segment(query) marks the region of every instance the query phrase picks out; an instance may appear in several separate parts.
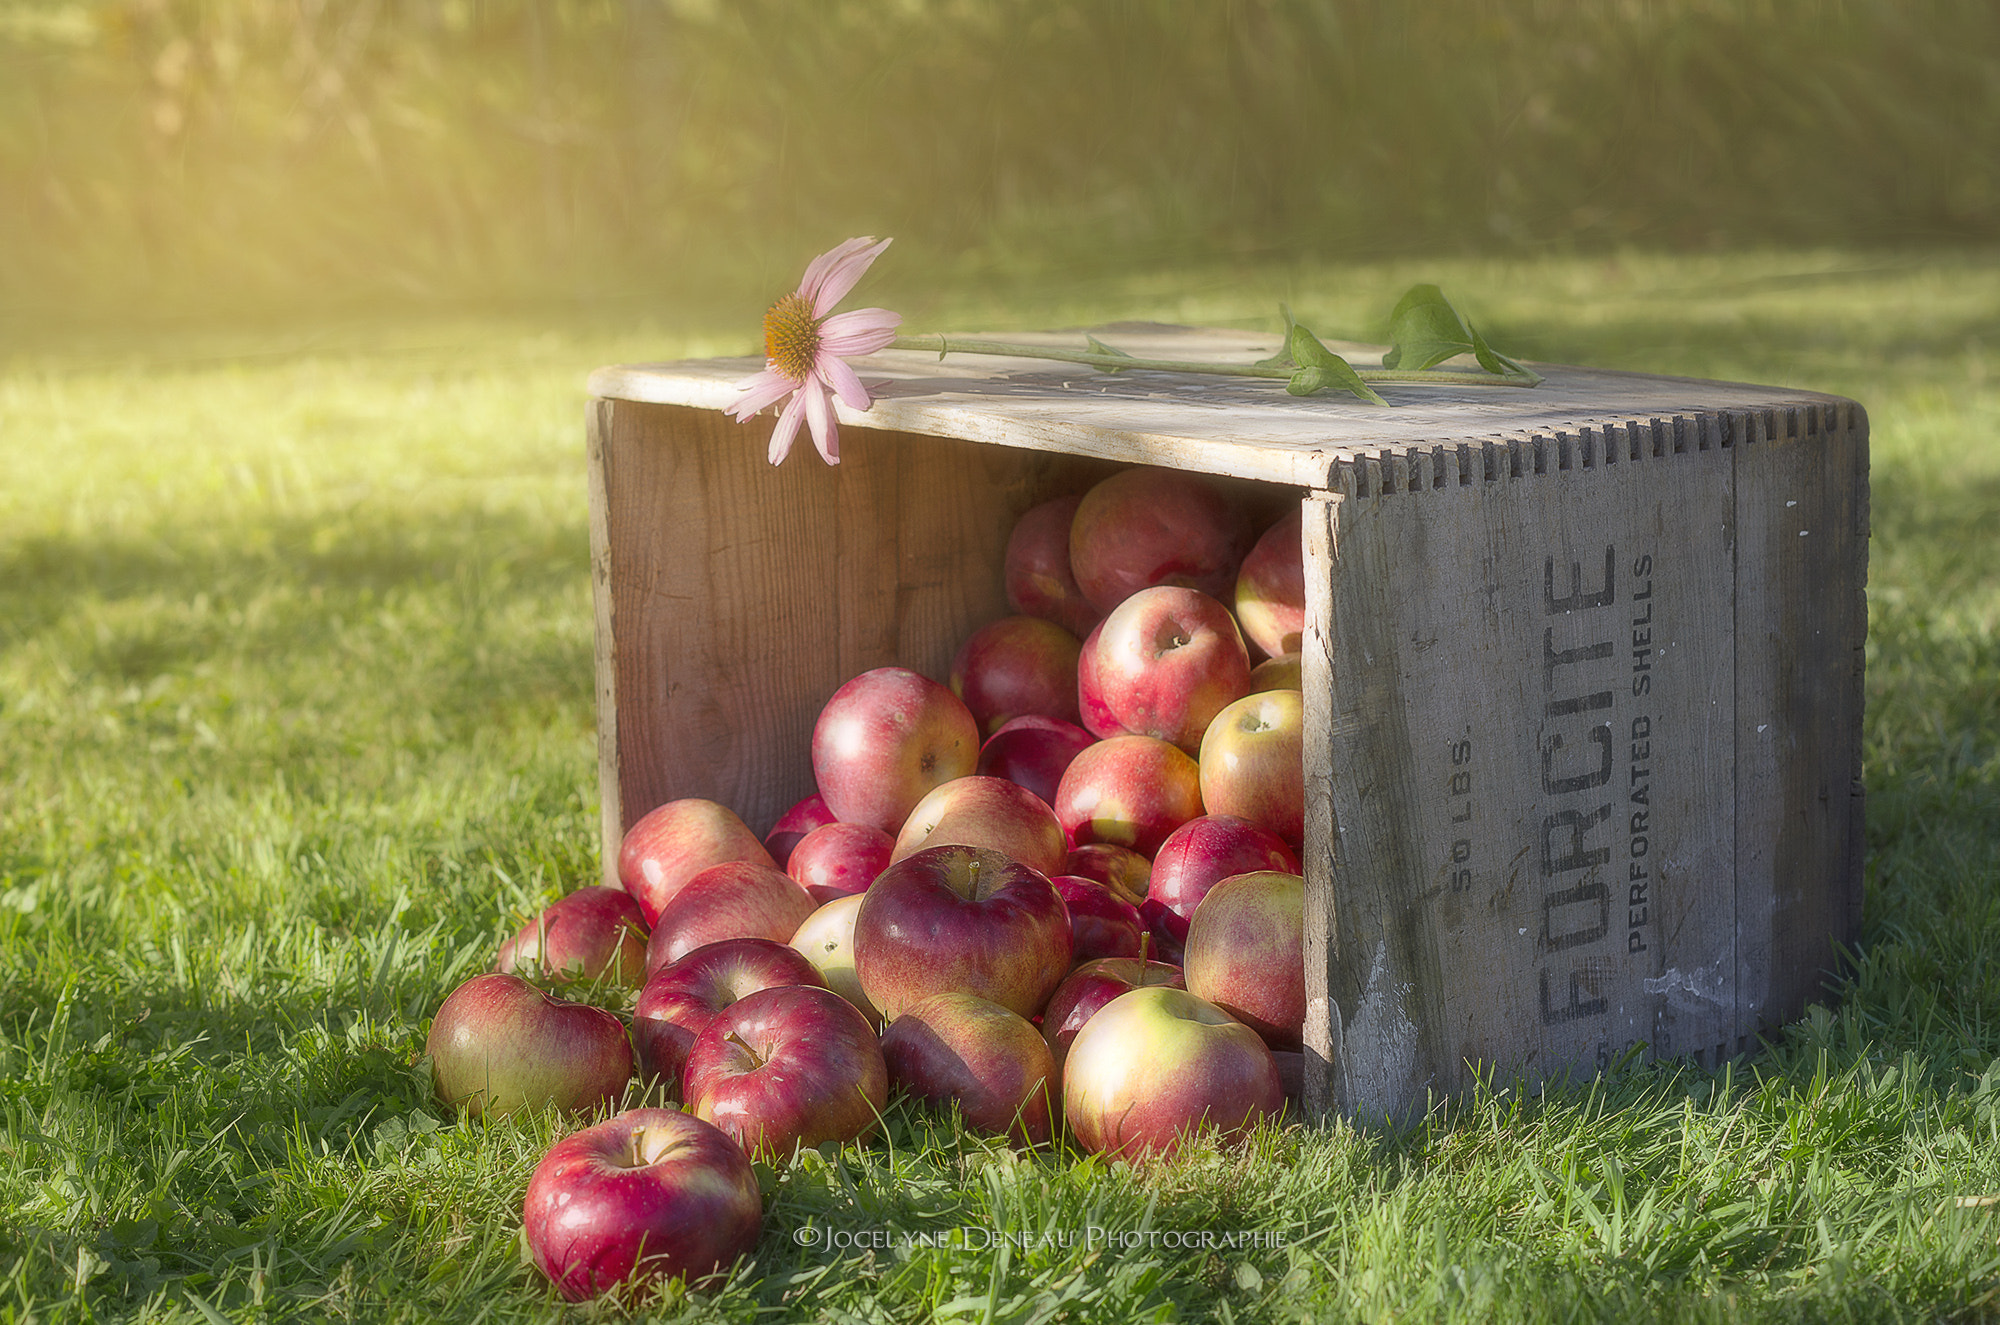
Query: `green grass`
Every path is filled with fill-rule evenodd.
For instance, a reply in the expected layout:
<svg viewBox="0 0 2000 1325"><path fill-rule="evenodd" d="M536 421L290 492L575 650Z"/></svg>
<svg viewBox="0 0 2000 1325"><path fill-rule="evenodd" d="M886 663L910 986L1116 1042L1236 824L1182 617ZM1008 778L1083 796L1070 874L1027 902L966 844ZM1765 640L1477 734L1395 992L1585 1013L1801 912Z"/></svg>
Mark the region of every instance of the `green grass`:
<svg viewBox="0 0 2000 1325"><path fill-rule="evenodd" d="M596 362L748 349L759 290L734 322L697 326L559 317L116 333L0 345L0 1320L551 1319L563 1310L518 1256L518 1209L528 1173L561 1122L462 1125L432 1105L418 1061L427 1018L454 983L486 962L510 916L594 876L596 852L581 377ZM642 1303L660 1316L874 1319L1938 1319L2000 1316L2000 1209L1957 1204L2000 1187L2000 687L2000 257L1807 254L1195 269L1164 276L926 292L885 272L878 294L921 326L1029 326L1133 316L1266 325L1280 297L1325 335L1376 336L1397 291L1415 277L1438 277L1504 349L1533 357L1797 383L1856 396L1874 421L1865 936L1852 984L1758 1055L1714 1074L1671 1064L1536 1098L1499 1085L1393 1137L1337 1126L1264 1131L1243 1156L1207 1151L1163 1172L1129 1173L1066 1155L1021 1158L898 1105L883 1143L765 1171L768 1222L755 1262L716 1295ZM1008 1233L1027 1246L833 1251L793 1244L805 1225L848 1231ZM1262 1232L1265 1245L1235 1252L1147 1246L1139 1231Z"/></svg>

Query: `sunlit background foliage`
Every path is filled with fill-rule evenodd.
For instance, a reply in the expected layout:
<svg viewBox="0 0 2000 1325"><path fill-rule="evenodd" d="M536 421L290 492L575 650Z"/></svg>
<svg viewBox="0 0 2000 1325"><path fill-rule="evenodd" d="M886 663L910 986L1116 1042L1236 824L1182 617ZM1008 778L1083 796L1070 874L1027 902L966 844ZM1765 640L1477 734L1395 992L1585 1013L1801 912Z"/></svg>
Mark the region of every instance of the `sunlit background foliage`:
<svg viewBox="0 0 2000 1325"><path fill-rule="evenodd" d="M699 294L720 274L785 271L833 235L895 233L904 263L969 275L1202 261L1766 245L1964 244L2000 236L2000 5L1975 0L1081 0L0 0L0 302L19 313L308 307L361 302Z"/></svg>

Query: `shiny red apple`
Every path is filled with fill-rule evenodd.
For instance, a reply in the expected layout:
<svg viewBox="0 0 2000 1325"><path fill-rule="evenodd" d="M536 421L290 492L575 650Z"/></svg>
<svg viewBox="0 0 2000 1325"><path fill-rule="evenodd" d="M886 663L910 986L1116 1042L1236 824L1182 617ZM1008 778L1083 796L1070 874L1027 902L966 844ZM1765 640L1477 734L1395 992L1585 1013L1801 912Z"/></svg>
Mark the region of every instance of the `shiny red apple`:
<svg viewBox="0 0 2000 1325"><path fill-rule="evenodd" d="M440 1006L426 1039L436 1097L449 1108L463 1107L471 1117L495 1117L552 1107L579 1113L617 1100L632 1076L633 1058L624 1027L616 1016L596 1007L554 998L515 974L484 974L463 982Z"/></svg>
<svg viewBox="0 0 2000 1325"><path fill-rule="evenodd" d="M1296 506L1264 532L1242 563L1234 587L1233 604L1244 634L1264 655L1275 657L1300 651L1304 616L1304 576L1302 530L1302 508Z"/></svg>
<svg viewBox="0 0 2000 1325"><path fill-rule="evenodd" d="M648 931L641 906L623 889L593 884L572 892L551 904L501 946L494 965L499 972L549 976L561 980L610 981L635 987L645 978L645 956Z"/></svg>
<svg viewBox="0 0 2000 1325"><path fill-rule="evenodd" d="M1217 1005L1253 1029L1273 1048L1297 1049L1301 1046L1306 1006L1304 971L1304 879L1293 872L1261 871L1224 878L1206 893L1189 922L1183 963L1188 991Z"/></svg>
<svg viewBox="0 0 2000 1325"><path fill-rule="evenodd" d="M952 691L906 668L884 667L862 673L839 688L819 713L812 740L812 763L820 793L839 821L868 824L892 834L899 830L917 803L937 785L974 772L980 744L980 728L970 712Z"/></svg>
<svg viewBox="0 0 2000 1325"><path fill-rule="evenodd" d="M1052 621L1079 638L1087 634L1101 614L1085 599L1071 571L1069 550L1071 527L1081 497L1067 496L1042 503L1023 513L1011 532L1004 558L1004 581L1008 601L1016 612Z"/></svg>
<svg viewBox="0 0 2000 1325"><path fill-rule="evenodd" d="M581 1301L623 1285L655 1279L682 1279L695 1286L725 1271L754 1250L762 1225L762 1201L755 1174L743 1150L717 1129L676 1109L632 1109L558 1140L531 1175L523 1207L523 1233L534 1263L570 1301Z"/></svg>
<svg viewBox="0 0 2000 1325"><path fill-rule="evenodd" d="M1073 846L1102 842L1127 847L1149 858L1175 829L1202 813L1197 762L1173 744L1147 736L1123 735L1100 741L1081 752L1066 770L1053 807Z"/></svg>
<svg viewBox="0 0 2000 1325"><path fill-rule="evenodd" d="M812 830L795 847L785 871L820 905L841 896L862 892L891 861L896 841L890 834L871 825L831 823Z"/></svg>
<svg viewBox="0 0 2000 1325"><path fill-rule="evenodd" d="M1095 485L1083 497L1072 520L1069 549L1073 574L1085 598L1101 613L1108 613L1135 592L1157 585L1189 586L1218 599L1231 594L1241 561L1252 545L1255 532L1242 508L1210 479L1173 469L1142 467L1121 471Z"/></svg>
<svg viewBox="0 0 2000 1325"><path fill-rule="evenodd" d="M1197 751L1207 726L1222 709L1249 691L1250 658L1229 609L1215 598L1188 588L1160 586L1141 590L1112 610L1095 634L1088 674L1098 700L1122 730L1165 740L1192 754Z"/></svg>
<svg viewBox="0 0 2000 1325"><path fill-rule="evenodd" d="M622 840L619 858L619 882L639 901L648 925L654 924L661 910L690 878L713 865L734 861L748 861L769 865L773 863L763 844L732 810L713 801L691 798L660 805L633 824Z"/></svg>
<svg viewBox="0 0 2000 1325"><path fill-rule="evenodd" d="M978 847L1001 853L1047 876L1060 871L1068 849L1064 830L1048 803L1024 787L1002 778L971 776L944 783L929 794L913 809L895 841L891 864L932 847L950 845Z"/></svg>
<svg viewBox="0 0 2000 1325"><path fill-rule="evenodd" d="M1189 920L1208 891L1225 878L1258 870L1298 874L1300 865L1288 845L1269 829L1234 816L1210 813L1180 826L1163 844L1154 858L1146 901L1140 905L1140 913L1152 931L1162 956L1181 961Z"/></svg>
<svg viewBox="0 0 2000 1325"><path fill-rule="evenodd" d="M868 999L891 1021L924 997L953 990L977 994L1032 1019L1071 966L1071 931L1066 909L1052 882L1029 866L984 848L949 845L925 849L892 865L864 895L857 913L853 943L857 978Z"/></svg>
<svg viewBox="0 0 2000 1325"><path fill-rule="evenodd" d="M883 1033L882 1050L892 1086L934 1107L956 1103L965 1122L976 1129L1007 1136L1022 1145L1044 1145L1051 1136L1051 1094L1056 1074L1048 1047L1033 1025L1017 1013L976 995L949 990L929 996L906 1009Z"/></svg>
<svg viewBox="0 0 2000 1325"><path fill-rule="evenodd" d="M663 1078L677 1085L688 1053L696 1037L722 1010L757 990L788 985L821 985L825 983L814 964L793 946L763 938L737 938L702 945L655 972L645 983L633 1012L631 1035L641 1074L648 1079Z"/></svg>
<svg viewBox="0 0 2000 1325"><path fill-rule="evenodd" d="M785 944L816 905L808 893L789 877L768 864L733 862L711 867L690 880L658 916L647 949L648 976L703 945L736 938L764 938Z"/></svg>
<svg viewBox="0 0 2000 1325"><path fill-rule="evenodd" d="M698 1036L684 1065L682 1089L688 1112L720 1128L755 1158L782 1162L798 1148L856 1140L872 1132L887 1101L887 1075L878 1038L860 1012L837 994L819 986L797 985L758 990L721 1011Z"/></svg>
<svg viewBox="0 0 2000 1325"><path fill-rule="evenodd" d="M962 645L949 671L948 687L963 700L984 734L990 736L1009 720L1024 715L1044 716L1074 723L1078 716L1075 678L1080 645L1078 638L1057 624L1032 616L1009 616L980 628Z"/></svg>
<svg viewBox="0 0 2000 1325"><path fill-rule="evenodd" d="M1183 990L1152 986L1119 995L1089 1019L1071 1041L1063 1066L1065 1120L1074 1139L1086 1151L1115 1159L1173 1155L1205 1131L1229 1139L1284 1109L1282 1082L1273 1054L1257 1034L1222 1010Z"/></svg>

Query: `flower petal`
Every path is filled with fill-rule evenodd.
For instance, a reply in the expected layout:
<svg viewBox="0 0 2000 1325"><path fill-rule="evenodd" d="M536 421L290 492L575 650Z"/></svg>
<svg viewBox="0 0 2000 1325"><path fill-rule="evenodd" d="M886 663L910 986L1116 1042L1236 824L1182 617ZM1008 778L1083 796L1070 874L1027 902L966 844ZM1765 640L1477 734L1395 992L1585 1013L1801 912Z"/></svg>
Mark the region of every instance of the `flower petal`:
<svg viewBox="0 0 2000 1325"><path fill-rule="evenodd" d="M839 463L838 433L837 424L833 417L828 394L818 381L812 380L800 389L806 397L806 416L815 446L826 463L832 465Z"/></svg>
<svg viewBox="0 0 2000 1325"><path fill-rule="evenodd" d="M850 408L862 411L872 408L872 400L866 387L848 364L836 356L823 353L816 360L815 369L820 379Z"/></svg>
<svg viewBox="0 0 2000 1325"><path fill-rule="evenodd" d="M846 357L873 353L884 348L893 340L902 320L901 315L885 309L869 308L837 314L824 320L820 326L819 352L836 354Z"/></svg>
<svg viewBox="0 0 2000 1325"><path fill-rule="evenodd" d="M823 258L831 260L815 281L815 273L810 267L799 293L811 303L815 318L823 318L854 286L892 240L885 239L875 244L871 237L849 241Z"/></svg>
<svg viewBox="0 0 2000 1325"><path fill-rule="evenodd" d="M728 413L739 422L746 421L764 409L780 400L797 388L798 383L774 370L767 370L736 384L744 394L726 408Z"/></svg>
<svg viewBox="0 0 2000 1325"><path fill-rule="evenodd" d="M818 388L818 383L808 380L792 397L781 414L772 434L768 454L769 463L775 466L782 462L788 454L804 419L806 400L810 388Z"/></svg>

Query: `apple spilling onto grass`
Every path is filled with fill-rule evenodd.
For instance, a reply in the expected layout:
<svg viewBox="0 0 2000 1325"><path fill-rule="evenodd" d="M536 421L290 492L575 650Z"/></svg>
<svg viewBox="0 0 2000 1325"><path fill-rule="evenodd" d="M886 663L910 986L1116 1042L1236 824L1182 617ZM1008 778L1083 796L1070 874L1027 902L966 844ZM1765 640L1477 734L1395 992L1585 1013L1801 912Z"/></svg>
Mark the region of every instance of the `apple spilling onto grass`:
<svg viewBox="0 0 2000 1325"><path fill-rule="evenodd" d="M1256 1031L1274 1049L1297 1050L1301 1044L1306 1007L1304 976L1304 879L1294 872L1261 871L1228 877L1209 890L1194 912L1188 928L1184 964L1187 990L1213 1003Z"/></svg>
<svg viewBox="0 0 2000 1325"><path fill-rule="evenodd" d="M794 947L761 937L732 938L700 946L654 973L645 983L633 1012L631 1035L642 1075L649 1079L663 1078L677 1085L689 1051L701 1031L725 1008L762 989L791 985L819 985L825 983L814 964Z"/></svg>
<svg viewBox="0 0 2000 1325"><path fill-rule="evenodd" d="M1299 872L1299 863L1286 842L1270 830L1245 819L1225 814L1206 814L1181 826L1162 844L1153 861L1146 898L1139 909L1165 958L1179 962L1191 919L1209 890L1230 876L1256 871Z"/></svg>
<svg viewBox="0 0 2000 1325"><path fill-rule="evenodd" d="M496 957L495 968L502 973L546 976L563 981L595 981L603 979L633 987L645 980L648 931L641 906L627 891L594 884L577 890L550 904L503 945Z"/></svg>
<svg viewBox="0 0 2000 1325"><path fill-rule="evenodd" d="M827 989L810 984L762 989L726 1007L703 1030L690 1050L683 1070L682 1093L689 1113L719 1128L754 1158L783 1162L798 1148L856 1140L872 1132L887 1101L887 1073L877 1035L854 1005Z"/></svg>
<svg viewBox="0 0 2000 1325"><path fill-rule="evenodd" d="M1040 1033L1022 1015L975 995L954 991L935 994L908 1007L886 1030L880 1042L891 1082L910 1095L936 1107L956 1102L964 1121L977 1129L1007 1136L1020 1145L1042 1145L1051 1138L1051 1089L1055 1074L1050 1052Z"/></svg>
<svg viewBox="0 0 2000 1325"><path fill-rule="evenodd" d="M817 906L810 895L797 882L767 863L732 862L710 867L689 880L657 916L646 954L649 975L704 945L734 938L759 937L785 944Z"/></svg>
<svg viewBox="0 0 2000 1325"><path fill-rule="evenodd" d="M1117 1158L1172 1155L1206 1130L1228 1139L1281 1112L1285 1099L1278 1066L1262 1038L1224 1011L1183 990L1150 985L1121 995L1107 1003L1076 1032L1063 1063L1065 1120L1078 1144L1092 1153Z"/></svg>
<svg viewBox="0 0 2000 1325"><path fill-rule="evenodd" d="M1042 1031L1058 1069L1062 1067L1072 1040L1090 1018L1114 999L1134 989L1154 986L1185 988L1182 970L1168 963L1130 958L1106 958L1084 963L1075 968L1051 996L1043 1014Z"/></svg>
<svg viewBox="0 0 2000 1325"><path fill-rule="evenodd" d="M739 861L775 865L760 839L728 808L710 800L691 798L660 805L633 824L623 838L619 856L620 884L639 901L648 926L656 924L660 912L692 877L714 865Z"/></svg>
<svg viewBox="0 0 2000 1325"><path fill-rule="evenodd" d="M549 1108L581 1112L618 1100L633 1074L633 1057L623 1024L614 1015L596 1007L554 998L515 974L485 974L464 982L447 997L435 1016L426 1041L436 1097L449 1108L464 1108L471 1117L495 1117Z"/></svg>
<svg viewBox="0 0 2000 1325"><path fill-rule="evenodd" d="M531 1176L523 1206L524 1235L535 1264L570 1301L580 1301L632 1281L679 1278L695 1285L723 1272L754 1249L762 1224L762 1198L749 1160L741 1148L712 1126L674 1109L633 1109L561 1139L548 1151Z"/></svg>
<svg viewBox="0 0 2000 1325"><path fill-rule="evenodd" d="M890 866L863 896L854 922L853 949L857 977L869 1001L891 1020L932 994L956 991L977 994L1028 1018L1036 1015L1072 964L1071 924L1062 899L1047 876L998 852L970 846L946 845L924 849Z"/></svg>

